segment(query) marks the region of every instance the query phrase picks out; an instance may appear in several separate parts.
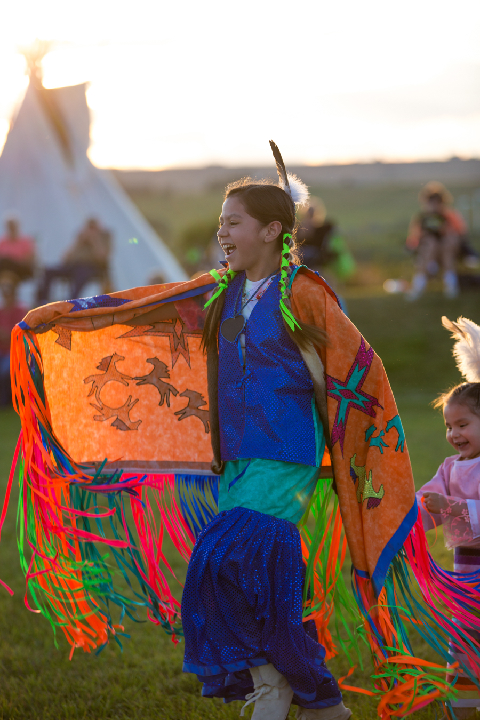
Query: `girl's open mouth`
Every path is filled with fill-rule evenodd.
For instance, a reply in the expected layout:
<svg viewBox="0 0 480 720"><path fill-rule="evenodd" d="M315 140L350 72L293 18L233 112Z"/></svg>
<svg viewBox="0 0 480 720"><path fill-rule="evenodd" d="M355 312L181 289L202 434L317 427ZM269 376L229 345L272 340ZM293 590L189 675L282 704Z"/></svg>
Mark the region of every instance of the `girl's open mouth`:
<svg viewBox="0 0 480 720"><path fill-rule="evenodd" d="M227 258L236 250L236 246L234 244L226 243L222 243L221 246L225 254L226 258Z"/></svg>

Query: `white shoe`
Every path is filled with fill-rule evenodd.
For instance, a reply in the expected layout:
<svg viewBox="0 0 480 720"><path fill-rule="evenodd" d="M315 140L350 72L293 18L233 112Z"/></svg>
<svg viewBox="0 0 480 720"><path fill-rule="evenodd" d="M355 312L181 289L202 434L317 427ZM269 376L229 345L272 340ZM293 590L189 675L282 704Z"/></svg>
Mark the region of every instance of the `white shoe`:
<svg viewBox="0 0 480 720"><path fill-rule="evenodd" d="M427 284L427 276L423 273L418 273L413 276L411 287L409 291L406 296L407 300L413 301L418 299L422 295L426 288Z"/></svg>
<svg viewBox="0 0 480 720"><path fill-rule="evenodd" d="M255 703L255 709L251 720L286 720L288 715L293 695L293 691L285 677L270 663L259 667L249 668L254 682L254 692L246 695L246 702L241 711L240 715L243 716L245 708L252 703Z"/></svg>
<svg viewBox="0 0 480 720"><path fill-rule="evenodd" d="M313 709L297 708L296 720L347 720L351 717L352 713L349 709L344 706L343 702L338 703L340 704L320 709Z"/></svg>
<svg viewBox="0 0 480 720"><path fill-rule="evenodd" d="M452 271L446 271L443 277L444 293L445 297L450 298L456 298L459 293L459 288L457 275Z"/></svg>

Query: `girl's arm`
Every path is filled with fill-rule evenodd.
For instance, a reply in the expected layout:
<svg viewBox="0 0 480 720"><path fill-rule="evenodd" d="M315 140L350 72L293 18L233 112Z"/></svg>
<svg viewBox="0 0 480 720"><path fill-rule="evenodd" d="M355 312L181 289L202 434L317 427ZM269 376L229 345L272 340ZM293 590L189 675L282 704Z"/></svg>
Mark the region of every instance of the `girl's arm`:
<svg viewBox="0 0 480 720"><path fill-rule="evenodd" d="M432 497L430 502L441 505L440 512L444 529L445 545L450 548L463 545L473 544L477 545L480 537L480 526L479 522L480 512L480 500L468 499L450 496L440 496L440 502L435 494L431 493Z"/></svg>
<svg viewBox="0 0 480 720"><path fill-rule="evenodd" d="M448 493L446 484L444 463L442 463L438 469L434 477L419 490L416 494L417 500L421 513L424 529L429 530L443 523L443 518L441 512L441 507L442 503L440 499L435 503L430 496L434 495L444 499Z"/></svg>
<svg viewBox="0 0 480 720"><path fill-rule="evenodd" d="M417 498L421 510L423 523L426 530L431 529L437 525L443 524L445 544L449 548L471 544L478 545L480 537L480 500L462 498L449 495L448 478L448 471L445 466L447 461L444 461L431 481L422 487L417 493Z"/></svg>

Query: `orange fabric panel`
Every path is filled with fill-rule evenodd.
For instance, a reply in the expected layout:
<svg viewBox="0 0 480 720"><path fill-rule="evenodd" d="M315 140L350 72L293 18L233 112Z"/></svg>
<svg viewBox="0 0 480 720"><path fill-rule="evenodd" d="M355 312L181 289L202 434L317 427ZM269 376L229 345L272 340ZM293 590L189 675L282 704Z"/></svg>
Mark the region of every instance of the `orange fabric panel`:
<svg viewBox="0 0 480 720"><path fill-rule="evenodd" d="M414 483L406 443L399 445L401 425L393 395L381 361L314 274L302 271L297 274L292 289L292 308L299 320L327 330L329 344L318 349L327 375L339 390L337 397L328 392L327 403L332 443L332 458L342 517L354 566L358 569L372 574L382 552L414 504L415 498ZM335 432L342 436L338 415L342 391L345 398L359 398L359 402L345 402L344 438L336 439ZM358 480L352 481L351 469L355 465ZM357 361L360 352L362 360Z"/></svg>
<svg viewBox="0 0 480 720"><path fill-rule="evenodd" d="M92 333L71 332L67 343L59 344L62 336L53 330L37 336L44 364L45 389L52 416L53 430L63 446L76 462L115 460L144 464L150 462L211 463L212 455L209 430L208 401L205 358L200 351L200 335L183 335L183 347L172 350L173 337L148 334L149 328L114 325ZM183 332L179 320L173 331Z"/></svg>

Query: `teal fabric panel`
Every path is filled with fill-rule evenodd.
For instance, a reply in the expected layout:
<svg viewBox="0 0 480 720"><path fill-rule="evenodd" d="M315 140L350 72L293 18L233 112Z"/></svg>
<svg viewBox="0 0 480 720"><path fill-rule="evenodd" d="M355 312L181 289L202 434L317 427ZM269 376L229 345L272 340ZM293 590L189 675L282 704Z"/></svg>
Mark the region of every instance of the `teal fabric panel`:
<svg viewBox="0 0 480 720"><path fill-rule="evenodd" d="M319 476L319 468L304 465L256 458L258 459L242 459L226 463L224 472L220 479L219 496L219 512L239 507L255 510L297 524L303 516L308 506Z"/></svg>
<svg viewBox="0 0 480 720"><path fill-rule="evenodd" d="M220 478L219 489L219 512L229 510L239 506L287 520L295 524L300 521L308 507L318 480L325 447L323 428L314 405L313 411L316 433L316 458L319 467L260 458L242 459L226 462L224 473Z"/></svg>

